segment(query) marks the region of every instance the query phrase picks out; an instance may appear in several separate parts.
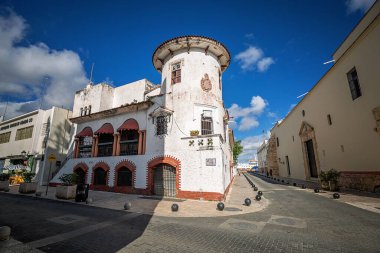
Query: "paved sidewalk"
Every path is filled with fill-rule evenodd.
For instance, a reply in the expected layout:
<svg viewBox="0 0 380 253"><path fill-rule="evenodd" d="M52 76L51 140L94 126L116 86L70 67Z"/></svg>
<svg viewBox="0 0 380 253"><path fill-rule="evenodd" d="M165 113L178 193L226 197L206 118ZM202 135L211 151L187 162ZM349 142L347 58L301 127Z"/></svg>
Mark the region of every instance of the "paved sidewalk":
<svg viewBox="0 0 380 253"><path fill-rule="evenodd" d="M336 200L342 202L376 213L380 213L380 195L373 193L347 189L339 189L340 198ZM318 195L329 198L333 198L334 192L320 189L320 184L314 182L278 177L276 176L271 179L260 173L255 173L250 174L257 177L265 181L276 184L284 184L290 187L294 188L302 189L300 188L303 184L307 189L302 190L314 193L314 188L318 188L320 191ZM298 185L295 188L293 185L294 182ZM284 183L281 181L284 180ZM285 183L289 182L289 184Z"/></svg>
<svg viewBox="0 0 380 253"><path fill-rule="evenodd" d="M128 211L132 212L148 214L156 216L177 217L213 217L237 215L245 214L260 211L269 205L269 201L263 197L261 201L255 201L256 194L251 187L243 175L239 176L237 175L234 179L230 188L230 191L226 198L224 211L220 211L216 208L218 201L189 200L185 199L158 199L154 196L148 196L98 191L89 191L89 197L92 201L91 206L106 208L116 210L123 210L124 205L127 201L131 202L132 208ZM77 202L73 200L64 200L56 199L55 194L55 187L49 187L47 196L45 195L46 189L46 187L39 187L38 191L42 193L41 198L44 198L73 203ZM179 212L172 212L171 207L173 203L177 203L179 206ZM18 186L12 186L9 193L14 194L18 194ZM245 206L244 201L248 197L252 202L251 206ZM76 203L81 205L86 205L85 203ZM30 194L30 196L35 196L35 194Z"/></svg>

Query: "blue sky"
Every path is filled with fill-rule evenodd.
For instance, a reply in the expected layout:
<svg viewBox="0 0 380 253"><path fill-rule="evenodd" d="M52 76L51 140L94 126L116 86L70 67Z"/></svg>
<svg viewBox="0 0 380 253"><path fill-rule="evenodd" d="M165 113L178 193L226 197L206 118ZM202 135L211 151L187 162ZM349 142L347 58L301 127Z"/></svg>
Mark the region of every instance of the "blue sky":
<svg viewBox="0 0 380 253"><path fill-rule="evenodd" d="M53 105L71 108L75 90L83 88L89 77L92 63L95 64L93 78L94 83L106 81L118 86L144 78L160 84L160 75L153 67L151 61L152 53L161 42L179 35L201 35L211 37L223 43L229 50L233 58L230 67L223 73L223 96L225 105L234 117L232 124L236 139L243 140L245 151L241 157L242 162L253 156L265 133L272 127L274 122L284 117L299 100L298 96L308 91L332 65L322 63L331 60L331 55L360 19L374 1L370 0L266 1L72 1L20 1L0 0L0 112L2 115L8 100L6 118L37 108L42 98L43 108Z"/></svg>

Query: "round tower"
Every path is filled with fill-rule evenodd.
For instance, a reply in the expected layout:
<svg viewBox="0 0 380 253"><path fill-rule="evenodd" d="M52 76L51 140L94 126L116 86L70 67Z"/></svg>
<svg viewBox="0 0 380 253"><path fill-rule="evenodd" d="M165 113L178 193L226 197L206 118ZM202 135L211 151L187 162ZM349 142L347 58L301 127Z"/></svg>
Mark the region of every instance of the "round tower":
<svg viewBox="0 0 380 253"><path fill-rule="evenodd" d="M223 134L224 125L223 120L225 113L222 97L222 74L227 68L230 62L230 54L225 46L216 40L207 37L199 36L181 36L166 41L159 45L155 51L152 58L154 67L162 74L162 92L165 96L164 105L169 109L173 110L175 119L181 130L187 135L192 131L197 130L203 135L208 134ZM208 116L213 120L211 133L206 131L202 132L203 126L201 120Z"/></svg>

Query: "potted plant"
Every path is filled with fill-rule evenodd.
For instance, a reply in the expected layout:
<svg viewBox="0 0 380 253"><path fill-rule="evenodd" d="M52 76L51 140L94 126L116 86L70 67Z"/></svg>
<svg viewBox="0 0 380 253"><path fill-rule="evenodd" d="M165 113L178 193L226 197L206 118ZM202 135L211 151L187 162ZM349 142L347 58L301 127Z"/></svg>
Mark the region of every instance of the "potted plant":
<svg viewBox="0 0 380 253"><path fill-rule="evenodd" d="M199 135L199 131L197 130L191 130L190 132L190 136L198 136Z"/></svg>
<svg viewBox="0 0 380 253"><path fill-rule="evenodd" d="M9 191L9 182L10 174L6 173L1 173L0 176L0 190L5 191Z"/></svg>
<svg viewBox="0 0 380 253"><path fill-rule="evenodd" d="M78 180L78 176L75 172L70 174L62 174L59 178L62 184L57 186L56 189L56 198L63 199L74 199L76 194L77 185L76 184Z"/></svg>
<svg viewBox="0 0 380 253"><path fill-rule="evenodd" d="M32 182L33 179L36 174L31 172L24 171L22 174L23 182L22 184L21 182L19 189L19 193L35 193L37 189L37 184L36 182Z"/></svg>
<svg viewBox="0 0 380 253"><path fill-rule="evenodd" d="M319 179L321 184L321 188L325 190L328 190L329 188L328 181L327 172L323 171L321 171L319 175Z"/></svg>
<svg viewBox="0 0 380 253"><path fill-rule="evenodd" d="M340 176L341 173L334 169L330 169L327 173L328 183L330 191L337 191L338 189L338 180Z"/></svg>

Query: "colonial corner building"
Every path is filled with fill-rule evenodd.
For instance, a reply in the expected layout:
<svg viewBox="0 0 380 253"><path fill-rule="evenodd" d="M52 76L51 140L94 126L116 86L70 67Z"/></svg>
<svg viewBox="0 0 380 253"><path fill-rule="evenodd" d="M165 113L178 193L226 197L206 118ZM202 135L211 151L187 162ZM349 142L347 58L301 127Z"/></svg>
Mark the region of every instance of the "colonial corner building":
<svg viewBox="0 0 380 253"><path fill-rule="evenodd" d="M163 42L155 51L152 59L154 67L163 75L161 85L156 85L145 79L114 88L104 83L94 85L90 83L87 87L75 93L72 122L77 124L77 132L75 138L75 147L70 158L51 182L58 185L60 174L75 172L80 175L82 182L90 184L91 189L99 190L183 198L215 200L223 199L228 190L233 177L232 170L232 157L233 135L228 126L229 117L222 100L222 74L230 64L230 54L224 45L211 38L196 36L182 36Z"/></svg>
<svg viewBox="0 0 380 253"><path fill-rule="evenodd" d="M312 181L317 181L320 172L335 169L341 172L339 184L344 187L368 191L380 191L380 30L380 2L376 1L372 7L337 49L333 55L335 63L331 68L285 118L273 127L269 141L263 144L259 151L259 156L263 161L261 152L266 153L266 163L261 164L261 170L279 176Z"/></svg>

